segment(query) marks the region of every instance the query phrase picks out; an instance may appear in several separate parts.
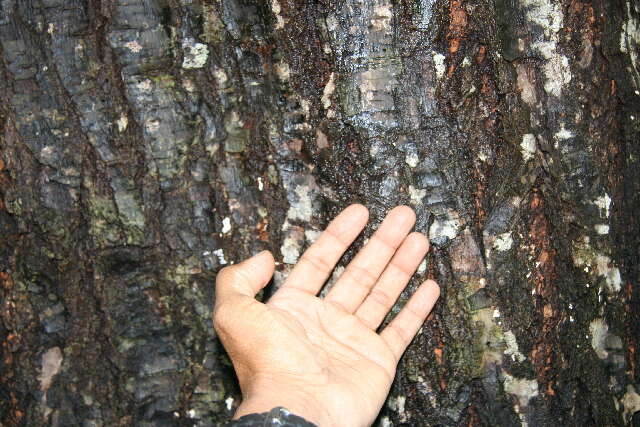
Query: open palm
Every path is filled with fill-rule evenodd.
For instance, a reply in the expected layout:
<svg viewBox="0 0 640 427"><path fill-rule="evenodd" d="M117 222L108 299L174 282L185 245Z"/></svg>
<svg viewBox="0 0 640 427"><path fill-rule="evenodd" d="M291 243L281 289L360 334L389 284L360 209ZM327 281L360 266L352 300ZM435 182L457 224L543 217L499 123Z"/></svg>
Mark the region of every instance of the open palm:
<svg viewBox="0 0 640 427"><path fill-rule="evenodd" d="M362 205L351 205L332 221L322 235L302 256L281 288L264 304L254 298L258 291L268 283L274 271L274 262L270 253L266 251L237 265L222 269L217 279L214 325L233 362L243 393L243 402L236 413L236 418L249 413L267 411L276 406L282 406L320 425L364 426L372 423L384 402L394 377L398 360L424 321L439 295L439 287L432 281L427 281L418 289L398 315L378 334L376 330L404 288L428 249L428 240L420 233L409 233L415 221L415 215L409 207L401 206L392 210L369 241L348 266L324 299L316 296L341 256L365 226L369 214Z"/></svg>

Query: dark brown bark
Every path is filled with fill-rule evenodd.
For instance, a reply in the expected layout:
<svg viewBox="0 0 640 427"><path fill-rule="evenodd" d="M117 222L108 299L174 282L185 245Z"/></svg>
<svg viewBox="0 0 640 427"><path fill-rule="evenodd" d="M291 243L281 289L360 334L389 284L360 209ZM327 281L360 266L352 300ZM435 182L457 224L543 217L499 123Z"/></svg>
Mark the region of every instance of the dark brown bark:
<svg viewBox="0 0 640 427"><path fill-rule="evenodd" d="M454 0L318 2L223 0L0 0L0 293L0 424L5 425L198 425L223 425L241 399L233 372L210 322L215 273L223 264L241 260L260 249L270 249L280 263L269 296L326 222L350 202L362 202L372 211L372 224L341 262L346 263L390 207L403 202L415 208L418 218L416 229L430 235L434 247L398 308L423 277L434 277L442 286L442 299L401 362L391 394L379 417L378 425L636 425L640 419L640 305L639 270L640 10L636 2L617 0Z"/></svg>

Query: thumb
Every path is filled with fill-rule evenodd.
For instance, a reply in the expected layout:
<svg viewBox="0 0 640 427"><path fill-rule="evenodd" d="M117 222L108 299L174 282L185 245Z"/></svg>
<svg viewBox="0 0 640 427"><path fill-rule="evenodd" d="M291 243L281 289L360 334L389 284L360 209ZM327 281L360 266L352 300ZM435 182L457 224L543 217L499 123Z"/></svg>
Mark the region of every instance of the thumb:
<svg viewBox="0 0 640 427"><path fill-rule="evenodd" d="M272 255L269 251L265 250L237 264L225 267L220 270L216 278L216 302L220 303L235 296L242 295L252 298L268 283L272 276L275 268L274 259Z"/></svg>

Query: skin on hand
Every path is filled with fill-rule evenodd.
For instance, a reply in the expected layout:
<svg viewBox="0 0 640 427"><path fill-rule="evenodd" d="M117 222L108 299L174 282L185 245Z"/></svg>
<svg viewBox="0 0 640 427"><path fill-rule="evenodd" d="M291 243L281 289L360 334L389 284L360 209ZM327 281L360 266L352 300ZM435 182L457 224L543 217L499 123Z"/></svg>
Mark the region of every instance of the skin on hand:
<svg viewBox="0 0 640 427"><path fill-rule="evenodd" d="M389 392L399 359L423 323L439 296L439 286L433 281L427 280L419 287L396 317L378 334L378 328L428 251L428 240L422 233L410 232L415 222L415 213L408 206L399 206L390 211L378 229L347 267L323 300L316 296L343 254L364 228L368 219L368 211L363 205L354 204L342 211L301 257L284 283L265 305L254 297L270 280L274 271L274 259L270 252L265 251L236 265L223 268L217 276L214 326L234 365L244 397L233 418L252 413L266 412L279 405L320 426L367 426L373 423Z"/></svg>

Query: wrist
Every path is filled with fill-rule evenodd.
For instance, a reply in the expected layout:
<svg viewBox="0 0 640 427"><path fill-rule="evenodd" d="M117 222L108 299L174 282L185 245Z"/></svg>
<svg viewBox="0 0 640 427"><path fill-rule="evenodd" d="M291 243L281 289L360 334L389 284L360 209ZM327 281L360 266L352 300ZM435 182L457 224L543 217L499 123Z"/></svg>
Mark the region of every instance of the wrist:
<svg viewBox="0 0 640 427"><path fill-rule="evenodd" d="M243 394L243 399L236 411L233 418L235 419L248 414L268 412L276 407L282 407L293 414L303 418L309 422L323 427L331 425L326 413L319 405L319 400L314 398L311 392L298 388L292 388L272 385L264 387L256 387L250 392Z"/></svg>

